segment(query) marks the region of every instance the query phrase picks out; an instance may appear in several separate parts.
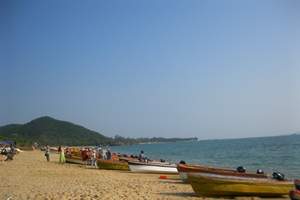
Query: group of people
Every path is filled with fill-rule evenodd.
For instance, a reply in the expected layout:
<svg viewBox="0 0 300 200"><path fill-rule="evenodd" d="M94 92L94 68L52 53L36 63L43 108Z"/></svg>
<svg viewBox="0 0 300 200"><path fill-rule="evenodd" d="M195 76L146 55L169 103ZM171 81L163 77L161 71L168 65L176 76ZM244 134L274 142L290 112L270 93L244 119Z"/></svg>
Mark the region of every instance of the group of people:
<svg viewBox="0 0 300 200"><path fill-rule="evenodd" d="M2 144L0 147L0 156L1 156L0 160L3 161L13 160L13 158L16 154L17 153L15 143L12 143L8 144Z"/></svg>
<svg viewBox="0 0 300 200"><path fill-rule="evenodd" d="M109 148L102 148L100 147L95 149L89 148L84 148L80 149L80 156L82 160L86 162L86 165L89 165L93 167L98 168L97 164L97 160L98 158L104 160L111 160L112 158L112 154ZM63 163L62 164L66 162L65 153L65 149L61 146L59 146L57 150L59 154L59 163ZM144 162L148 162L148 158L145 155L143 150L142 150L139 155L138 158L139 161ZM44 151L45 149L45 156L48 163L50 160L50 149L49 145L46 145ZM71 149L67 148L66 151L67 156L72 156L72 152Z"/></svg>
<svg viewBox="0 0 300 200"><path fill-rule="evenodd" d="M95 149L89 148L84 148L80 149L80 156L82 159L82 160L86 162L86 165L90 165L96 168L98 167L97 164L97 158L105 160L109 160L112 158L112 154L109 148L103 148L103 149L100 147ZM61 146L59 146L57 150L59 154L59 163L64 163L66 162L65 155L65 151L68 157L69 156L73 153L72 152L71 148L66 148L66 150ZM46 145L44 151L45 149L45 156L47 161L49 162L50 160L50 149L49 145Z"/></svg>
<svg viewBox="0 0 300 200"><path fill-rule="evenodd" d="M82 160L86 162L86 165L90 165L96 168L97 168L97 151L95 149L85 148L83 149L81 149L81 156Z"/></svg>
<svg viewBox="0 0 300 200"><path fill-rule="evenodd" d="M109 148L100 148L102 147L94 149L89 148L81 149L81 156L83 161L86 161L86 164L89 165L94 166L92 167L98 168L97 163L97 159L108 160L110 160L112 158L112 154Z"/></svg>
<svg viewBox="0 0 300 200"><path fill-rule="evenodd" d="M59 146L57 152L58 150L59 156L59 163L63 163L62 164L66 162L64 150L65 149L61 146ZM46 145L45 148L45 156L47 161L49 162L50 160L50 149L49 145Z"/></svg>
<svg viewBox="0 0 300 200"><path fill-rule="evenodd" d="M109 160L113 157L112 156L111 152L109 148L101 148L101 147L97 149L99 156L100 159L107 160Z"/></svg>

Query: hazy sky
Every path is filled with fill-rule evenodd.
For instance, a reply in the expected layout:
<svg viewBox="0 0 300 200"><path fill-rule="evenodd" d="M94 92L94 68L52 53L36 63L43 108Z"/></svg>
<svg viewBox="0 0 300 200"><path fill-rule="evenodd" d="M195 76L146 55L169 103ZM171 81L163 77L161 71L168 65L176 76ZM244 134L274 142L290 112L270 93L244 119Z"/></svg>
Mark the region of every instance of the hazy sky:
<svg viewBox="0 0 300 200"><path fill-rule="evenodd" d="M296 0L253 0L249 1L211 0L204 1L198 0L127 0L93 1L63 0L35 1L1 0L0 8L0 125L11 123L24 123L41 116L48 115L58 119L74 122L109 136L117 134L124 136L154 136L177 137L197 136L201 139L243 137L287 134L300 131L300 1Z"/></svg>

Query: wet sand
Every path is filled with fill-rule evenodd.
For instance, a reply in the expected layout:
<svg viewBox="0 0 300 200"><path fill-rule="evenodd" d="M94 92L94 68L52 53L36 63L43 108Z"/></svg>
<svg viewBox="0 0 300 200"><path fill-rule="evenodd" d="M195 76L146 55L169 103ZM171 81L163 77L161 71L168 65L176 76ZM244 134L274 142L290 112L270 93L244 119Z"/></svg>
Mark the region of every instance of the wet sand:
<svg viewBox="0 0 300 200"><path fill-rule="evenodd" d="M0 162L0 199L8 200L23 199L41 199L46 200L54 199L65 200L113 199L139 199L143 200L150 199L178 199L199 200L204 199L208 200L213 198L200 198L196 196L189 184L185 184L180 181L177 176L170 176L165 180L159 179L159 175L151 174L138 174L127 172L94 169L83 166L72 164L58 164L58 154L51 154L51 162L46 162L43 151L26 151L17 155L13 161L5 162ZM242 200L261 199L256 197L252 198L238 197Z"/></svg>

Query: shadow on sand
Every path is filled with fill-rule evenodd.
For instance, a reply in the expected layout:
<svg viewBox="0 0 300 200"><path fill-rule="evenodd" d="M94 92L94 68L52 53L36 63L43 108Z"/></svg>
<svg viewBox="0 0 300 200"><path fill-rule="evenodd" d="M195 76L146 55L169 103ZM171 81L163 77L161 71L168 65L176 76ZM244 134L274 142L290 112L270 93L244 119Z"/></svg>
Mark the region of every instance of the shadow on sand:
<svg viewBox="0 0 300 200"><path fill-rule="evenodd" d="M161 180L161 183L172 184L186 185L190 183L187 182L178 181L166 180Z"/></svg>
<svg viewBox="0 0 300 200"><path fill-rule="evenodd" d="M170 196L185 197L199 197L193 192L164 192L160 193L157 193L164 196L168 196L172 197Z"/></svg>
<svg viewBox="0 0 300 200"><path fill-rule="evenodd" d="M288 200L288 198L286 197L265 198L259 197L200 197L193 192L168 192L164 193L165 192L161 193L157 193L164 196L169 196L169 197L173 196L185 198L192 197L198 197L200 199L211 200L220 199L224 200L223 199L245 200Z"/></svg>

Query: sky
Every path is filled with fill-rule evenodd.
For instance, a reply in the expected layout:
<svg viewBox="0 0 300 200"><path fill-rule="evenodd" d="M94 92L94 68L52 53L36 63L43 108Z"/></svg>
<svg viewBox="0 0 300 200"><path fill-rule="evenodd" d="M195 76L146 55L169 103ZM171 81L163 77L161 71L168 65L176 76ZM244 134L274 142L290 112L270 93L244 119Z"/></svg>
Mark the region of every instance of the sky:
<svg viewBox="0 0 300 200"><path fill-rule="evenodd" d="M79 124L108 136L120 135L127 137L190 137L195 136L200 139L237 138L288 134L300 131L300 0L253 0L249 1L231 0L150 0L113 0L109 1L57 0L45 1L35 0L1 0L0 8L0 126L11 123L24 123L41 116L49 116Z"/></svg>

